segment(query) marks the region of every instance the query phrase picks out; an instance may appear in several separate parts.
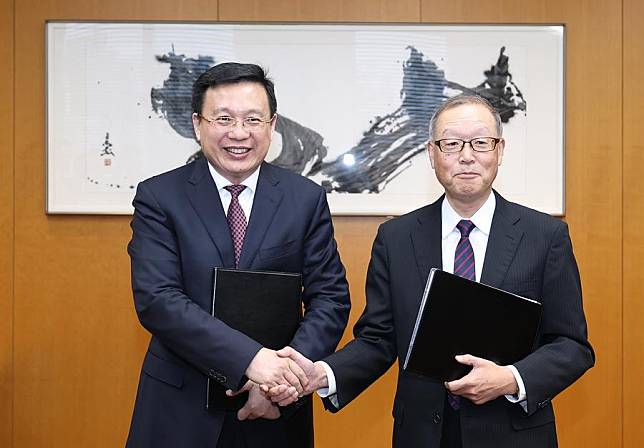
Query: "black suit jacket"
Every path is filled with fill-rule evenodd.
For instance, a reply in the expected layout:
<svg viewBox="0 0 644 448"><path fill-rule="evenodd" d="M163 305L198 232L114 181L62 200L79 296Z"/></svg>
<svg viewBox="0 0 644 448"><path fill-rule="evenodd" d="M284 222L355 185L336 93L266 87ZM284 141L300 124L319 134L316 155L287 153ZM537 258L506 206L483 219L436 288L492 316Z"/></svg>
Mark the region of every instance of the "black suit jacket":
<svg viewBox="0 0 644 448"><path fill-rule="evenodd" d="M136 309L141 324L153 335L143 365L128 442L130 447L215 447L222 426L224 411L206 412L205 407L207 375L234 391L243 385L245 370L261 346L253 340L211 316L213 267L234 267L233 245L224 211L206 160L203 156L195 162L140 183L133 203L135 210L131 226L133 233L128 249L132 265L132 284ZM304 317L290 345L311 359L318 359L334 351L347 323L350 305L345 273L337 251L331 219L324 190L309 180L264 162L261 168L240 261L240 269L302 272ZM263 443L259 446L288 446L288 418L284 417L274 422L262 421L248 422L248 426ZM302 407L308 416L296 426L307 432L303 437L312 438L310 401Z"/></svg>
<svg viewBox="0 0 644 448"><path fill-rule="evenodd" d="M594 362L594 353L587 339L587 328L582 306L580 279L566 224L547 215L507 201L496 193L496 204L480 282L540 301L543 305L543 315L537 346L529 356L515 364L525 384L527 395L527 413L517 404L512 404L504 396L478 407L466 399L460 400L463 447L556 447L556 433L551 399L581 376ZM325 359L335 373L340 408L346 405L386 371L397 358L400 364L405 358L429 269L442 267L441 232L441 198L435 203L385 223L380 227L373 246L366 284L367 305L354 330L355 339L341 350ZM393 412L394 420L393 445L403 447L420 446L439 447L445 391L441 383L399 370L398 382ZM325 400L326 409L337 411L335 407Z"/></svg>

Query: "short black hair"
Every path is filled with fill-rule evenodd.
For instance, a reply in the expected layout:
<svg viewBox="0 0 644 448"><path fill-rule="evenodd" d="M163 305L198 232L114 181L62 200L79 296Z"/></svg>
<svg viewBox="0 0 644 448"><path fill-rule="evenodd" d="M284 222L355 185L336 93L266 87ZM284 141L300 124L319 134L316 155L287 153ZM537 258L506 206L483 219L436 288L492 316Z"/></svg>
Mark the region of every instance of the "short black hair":
<svg viewBox="0 0 644 448"><path fill-rule="evenodd" d="M256 64L246 64L229 62L215 65L200 75L193 85L192 96L192 108L194 113L201 114L203 105L204 97L208 89L216 87L220 85L233 84L244 82L250 82L259 83L265 88L268 98L270 113L271 117L276 114L277 106L277 101L275 95L273 82L268 78L264 69Z"/></svg>

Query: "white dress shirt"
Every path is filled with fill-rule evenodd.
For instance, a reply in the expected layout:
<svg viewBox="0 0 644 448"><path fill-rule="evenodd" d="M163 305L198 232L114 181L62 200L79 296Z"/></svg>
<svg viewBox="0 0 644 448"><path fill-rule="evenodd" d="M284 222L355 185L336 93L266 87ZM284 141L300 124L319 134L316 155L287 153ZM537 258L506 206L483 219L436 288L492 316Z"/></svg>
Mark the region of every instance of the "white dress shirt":
<svg viewBox="0 0 644 448"><path fill-rule="evenodd" d="M246 218L246 222L249 222L261 165L247 178L240 184L247 187L238 195L238 200ZM225 187L233 184L216 171L209 161L208 163L208 168L217 188L223 208L224 212L226 215L232 198L231 194Z"/></svg>
<svg viewBox="0 0 644 448"><path fill-rule="evenodd" d="M473 222L475 227L470 233L469 238L474 252L476 281L480 281L487 245L496 204L495 194L491 193L486 201L469 220ZM461 236L460 232L456 226L459 221L466 218L459 216L445 196L441 205L442 233L442 269L453 274L455 250ZM318 395L322 397L328 397L333 404L338 408L336 380L333 371L327 363L321 362L326 372L328 381L328 388L318 390ZM513 365L506 366L513 374L518 385L519 391L517 395L505 395L509 401L514 403L519 402L527 413L526 393L524 384L518 371Z"/></svg>

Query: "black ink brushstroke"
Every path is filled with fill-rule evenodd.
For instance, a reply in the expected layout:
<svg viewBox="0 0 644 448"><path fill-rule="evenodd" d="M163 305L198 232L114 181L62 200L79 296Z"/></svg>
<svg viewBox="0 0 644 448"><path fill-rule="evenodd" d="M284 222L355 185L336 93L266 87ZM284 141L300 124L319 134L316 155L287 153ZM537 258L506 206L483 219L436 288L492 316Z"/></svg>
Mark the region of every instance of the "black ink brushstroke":
<svg viewBox="0 0 644 448"><path fill-rule="evenodd" d="M282 146L280 154L272 163L309 177L318 176L328 192L343 192L350 193L379 192L398 175L410 166L413 157L424 151L429 134L428 123L435 110L447 99L446 90L450 89L468 93L475 93L488 99L499 112L505 124L519 111L526 113L527 103L521 91L513 81L509 68L509 59L502 46L496 63L482 73L486 78L481 84L470 88L446 79L443 71L414 47L409 45L410 55L402 65L401 105L394 111L384 116L375 117L357 145L342 154L333 161L324 161L328 151L320 134L286 117L279 115L275 130L282 136ZM162 89L152 89L151 96L155 112L161 111L175 131L184 137L195 139L191 121L190 94L194 80L214 62L212 57L199 56L197 60L174 54L174 49L170 53L155 57L161 62L171 63L171 72ZM188 163L203 155L200 151L191 156Z"/></svg>
<svg viewBox="0 0 644 448"><path fill-rule="evenodd" d="M162 88L152 88L150 94L153 111L162 114L174 130L184 138L196 139L191 118L191 97L193 84L199 76L214 64L214 58L207 56L200 56L196 59L188 58L184 55L175 55L174 48L168 54L154 56L160 62L170 64L170 75L164 82ZM280 154L272 163L298 173L303 173L306 167L322 161L327 153L326 147L322 144L323 138L320 134L295 122L284 116L280 115L276 124L276 129L282 136L282 150ZM187 164L200 157L202 153L198 151L189 158Z"/></svg>
<svg viewBox="0 0 644 448"><path fill-rule="evenodd" d="M502 123L507 123L514 116L516 111L521 111L526 112L527 106L525 99L521 91L512 79L512 75L509 71L509 57L504 54L506 47L501 47L497 63L483 73L487 79L474 88L467 88L455 82L448 81L448 87L460 91L464 93L477 94L487 99L497 110L501 117Z"/></svg>
<svg viewBox="0 0 644 448"><path fill-rule="evenodd" d="M313 170L318 168L327 154L327 149L323 142L323 137L318 133L282 115L278 115L276 125L276 131L282 136L282 149L279 156L270 162L271 163L300 174L309 173Z"/></svg>
<svg viewBox="0 0 644 448"><path fill-rule="evenodd" d="M150 94L153 111L163 116L168 122L174 131L183 137L196 140L192 123L192 107L191 103L192 95L192 87L197 78L215 63L214 58L209 56L203 56L199 55L197 59L189 58L182 54L178 55L174 53L174 46L168 54L154 56L160 62L170 64L170 73L168 77L163 83L163 88L152 88Z"/></svg>
<svg viewBox="0 0 644 448"><path fill-rule="evenodd" d="M354 193L379 192L394 178L398 170L417 154L423 151L429 136L428 123L433 113L445 99L444 91L447 84L444 73L432 60L423 60L423 54L413 47L408 47L411 56L403 63L403 80L400 95L403 102L395 111L382 117L376 117L370 129L366 131L358 144L333 161L321 164L318 171L312 170L310 175L322 174L327 179L322 185L329 191ZM347 153L354 162L350 166L345 162Z"/></svg>
<svg viewBox="0 0 644 448"><path fill-rule="evenodd" d="M446 80L444 74L432 60L425 60L422 53L410 46L410 55L403 67L402 105L394 112L383 117L378 117L357 145L334 160L321 165L318 171L313 170L310 175L322 174L325 179L322 184L328 192L346 192L350 193L379 192L400 173L409 167L412 158L425 150L425 145L429 136L428 122L434 112L447 97L444 95L445 87L478 94L488 99L499 112L503 122L508 122L518 109L526 112L526 102L520 90L512 81L512 76L509 71L509 58L504 53L505 47L501 48L497 63L484 73L486 80L476 87L471 89ZM345 162L346 154L350 155L351 165ZM510 86L515 87L515 93Z"/></svg>

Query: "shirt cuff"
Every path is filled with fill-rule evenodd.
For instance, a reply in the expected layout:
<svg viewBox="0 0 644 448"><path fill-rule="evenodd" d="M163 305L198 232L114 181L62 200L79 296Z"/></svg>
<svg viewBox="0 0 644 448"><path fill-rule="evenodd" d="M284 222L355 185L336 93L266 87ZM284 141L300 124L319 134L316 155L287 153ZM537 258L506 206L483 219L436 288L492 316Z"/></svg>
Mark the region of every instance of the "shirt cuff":
<svg viewBox="0 0 644 448"><path fill-rule="evenodd" d="M527 396L524 383L517 369L513 365L504 366L511 371L517 383L518 387L518 393L515 395L505 395L506 399L512 403L518 403L521 405L525 412L527 412Z"/></svg>
<svg viewBox="0 0 644 448"><path fill-rule="evenodd" d="M337 396L337 390L335 377L333 372L330 366L326 362L322 361L318 361L323 367L327 376L328 388L321 388L317 390L317 394L322 398L328 398L331 403L337 408L339 407Z"/></svg>

